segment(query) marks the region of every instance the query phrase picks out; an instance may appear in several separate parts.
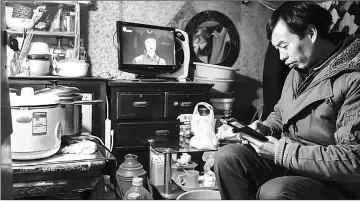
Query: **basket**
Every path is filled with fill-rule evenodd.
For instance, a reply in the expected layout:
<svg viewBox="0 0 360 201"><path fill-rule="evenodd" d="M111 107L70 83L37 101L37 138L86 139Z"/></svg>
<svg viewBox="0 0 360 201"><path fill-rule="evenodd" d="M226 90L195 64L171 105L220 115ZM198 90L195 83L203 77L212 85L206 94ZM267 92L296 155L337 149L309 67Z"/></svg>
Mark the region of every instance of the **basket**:
<svg viewBox="0 0 360 201"><path fill-rule="evenodd" d="M32 19L34 11L33 7L20 4L14 4L12 15L12 18L17 18L28 19Z"/></svg>

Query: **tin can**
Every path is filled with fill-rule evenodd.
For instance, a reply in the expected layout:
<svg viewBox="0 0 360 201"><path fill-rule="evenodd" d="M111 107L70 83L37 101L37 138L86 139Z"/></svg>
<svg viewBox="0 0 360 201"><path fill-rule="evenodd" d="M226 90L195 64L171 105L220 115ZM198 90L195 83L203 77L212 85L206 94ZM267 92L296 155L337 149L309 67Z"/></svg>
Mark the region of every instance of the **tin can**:
<svg viewBox="0 0 360 201"><path fill-rule="evenodd" d="M67 32L74 32L75 28L75 16L71 15L65 15L67 16L63 16L61 20L61 27L62 31Z"/></svg>

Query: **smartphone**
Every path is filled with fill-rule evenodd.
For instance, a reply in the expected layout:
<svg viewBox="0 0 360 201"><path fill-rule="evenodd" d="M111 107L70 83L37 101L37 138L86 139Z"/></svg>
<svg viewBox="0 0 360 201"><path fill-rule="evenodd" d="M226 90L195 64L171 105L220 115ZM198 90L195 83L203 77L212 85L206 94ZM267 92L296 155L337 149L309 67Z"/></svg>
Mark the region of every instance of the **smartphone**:
<svg viewBox="0 0 360 201"><path fill-rule="evenodd" d="M267 138L262 134L249 127L248 125L236 119L231 117L229 118L224 117L220 119L221 122L230 126L234 128L234 133L239 132L241 132L250 136L258 140L263 141L268 141L268 138Z"/></svg>

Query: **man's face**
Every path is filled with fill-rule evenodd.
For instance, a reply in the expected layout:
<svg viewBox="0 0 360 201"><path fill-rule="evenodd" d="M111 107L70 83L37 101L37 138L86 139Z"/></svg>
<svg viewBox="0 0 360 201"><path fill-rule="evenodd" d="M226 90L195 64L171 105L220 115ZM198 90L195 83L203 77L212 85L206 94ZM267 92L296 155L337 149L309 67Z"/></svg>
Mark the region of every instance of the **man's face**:
<svg viewBox="0 0 360 201"><path fill-rule="evenodd" d="M155 52L156 48L156 40L153 38L149 38L145 40L145 44L146 50L148 53L153 52Z"/></svg>
<svg viewBox="0 0 360 201"><path fill-rule="evenodd" d="M307 32L305 33L305 37L301 40L298 35L291 33L288 28L283 22L282 20L279 20L272 33L271 42L274 47L279 50L280 55L280 59L285 61L285 64L291 68L306 69L312 64L312 56L314 45L312 38L311 40L312 35Z"/></svg>

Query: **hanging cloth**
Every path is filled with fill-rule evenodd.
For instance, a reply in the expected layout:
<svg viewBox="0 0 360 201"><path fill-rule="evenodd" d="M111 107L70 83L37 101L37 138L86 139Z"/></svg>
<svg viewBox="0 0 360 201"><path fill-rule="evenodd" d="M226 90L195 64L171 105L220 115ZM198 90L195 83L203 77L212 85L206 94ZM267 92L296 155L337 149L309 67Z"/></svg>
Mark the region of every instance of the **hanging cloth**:
<svg viewBox="0 0 360 201"><path fill-rule="evenodd" d="M225 41L228 32L227 32L226 28L223 27L219 34L219 32L215 30L214 29L213 36L213 43L212 52L209 63L212 64L218 64L222 62L224 55L226 40Z"/></svg>

